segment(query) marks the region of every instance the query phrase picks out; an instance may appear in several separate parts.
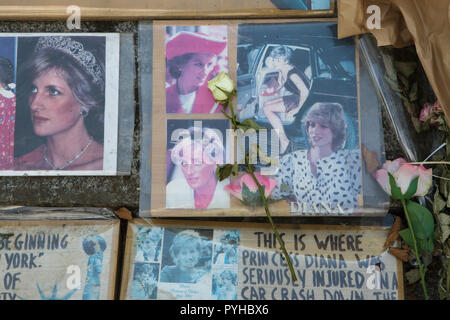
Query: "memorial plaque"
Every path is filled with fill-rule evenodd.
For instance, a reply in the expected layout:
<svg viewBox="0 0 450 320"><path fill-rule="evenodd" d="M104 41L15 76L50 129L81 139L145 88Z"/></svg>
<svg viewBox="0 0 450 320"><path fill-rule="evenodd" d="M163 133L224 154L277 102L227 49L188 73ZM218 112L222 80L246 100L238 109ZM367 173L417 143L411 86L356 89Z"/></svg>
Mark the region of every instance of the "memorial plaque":
<svg viewBox="0 0 450 320"><path fill-rule="evenodd" d="M403 299L403 284L402 263L384 250L383 246L388 230L380 227L358 227L322 225L280 225L279 230L288 251L298 280L294 283L269 224L253 223L239 223L136 219L128 226L121 294L121 299L262 300L392 300Z"/></svg>
<svg viewBox="0 0 450 320"><path fill-rule="evenodd" d="M99 209L66 209L44 208L19 208L0 211L0 299L5 300L112 300L115 296L116 271L118 255L119 221L109 210Z"/></svg>

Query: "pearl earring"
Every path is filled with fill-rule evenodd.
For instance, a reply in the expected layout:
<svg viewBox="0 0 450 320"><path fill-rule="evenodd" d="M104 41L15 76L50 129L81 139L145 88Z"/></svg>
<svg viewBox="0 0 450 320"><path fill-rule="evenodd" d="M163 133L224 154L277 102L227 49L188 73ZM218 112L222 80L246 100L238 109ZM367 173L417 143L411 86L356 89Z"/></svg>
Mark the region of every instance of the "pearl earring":
<svg viewBox="0 0 450 320"><path fill-rule="evenodd" d="M85 118L87 117L89 112L88 109L84 108L82 108L81 112L80 110L80 115Z"/></svg>

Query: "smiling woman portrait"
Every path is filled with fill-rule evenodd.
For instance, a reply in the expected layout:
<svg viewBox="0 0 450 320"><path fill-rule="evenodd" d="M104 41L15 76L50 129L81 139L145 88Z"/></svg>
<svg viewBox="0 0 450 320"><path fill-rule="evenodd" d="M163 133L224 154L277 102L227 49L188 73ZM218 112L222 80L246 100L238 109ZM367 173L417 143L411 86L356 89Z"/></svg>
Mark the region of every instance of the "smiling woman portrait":
<svg viewBox="0 0 450 320"><path fill-rule="evenodd" d="M166 59L167 63L166 84L166 113L182 113L186 114L197 113L220 113L221 109L215 101L207 86L208 81L215 77L220 71L224 71L221 65L225 63L226 57L225 49L227 45L227 40L211 36L201 32L195 32L181 31L168 38L166 42ZM225 30L227 29L223 26L218 26Z"/></svg>
<svg viewBox="0 0 450 320"><path fill-rule="evenodd" d="M41 137L39 146L31 151L16 158L15 163L15 170L103 170L103 137L104 89L105 85L104 66L104 38L87 37L45 36L39 38L35 45L34 50L21 69L20 85L19 92L21 105L17 107L22 109L23 114L28 114L35 137ZM92 48L96 51L103 46L103 54L94 55Z"/></svg>
<svg viewBox="0 0 450 320"><path fill-rule="evenodd" d="M182 173L177 175L167 182L166 191L166 208L171 209L208 209L229 208L229 195L223 188L229 183L227 179L219 182L215 174L218 164L223 164L225 159L225 148L222 139L214 129L205 127L201 128L195 127L191 127L184 132L187 136L180 136L168 153L169 166L175 167L174 171L178 170ZM196 140L196 136L202 137Z"/></svg>
<svg viewBox="0 0 450 320"><path fill-rule="evenodd" d="M338 103L325 102L327 103L315 103L308 111L302 121L306 130L310 147L306 150L299 150L289 153L281 158L279 169L274 177L278 182L271 196L275 199L288 199L298 203L305 203L312 205L321 206L325 205L340 214L351 214L353 209L358 208L358 196L361 192L361 178L360 153L359 149L346 149L347 129L347 123L342 105Z"/></svg>

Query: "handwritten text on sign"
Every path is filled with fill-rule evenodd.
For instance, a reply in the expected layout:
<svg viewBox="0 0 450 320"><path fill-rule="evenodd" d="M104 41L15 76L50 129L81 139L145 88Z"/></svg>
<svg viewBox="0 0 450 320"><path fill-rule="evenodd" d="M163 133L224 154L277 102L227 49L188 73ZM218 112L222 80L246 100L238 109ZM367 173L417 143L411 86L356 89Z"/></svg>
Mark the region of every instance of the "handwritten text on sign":
<svg viewBox="0 0 450 320"><path fill-rule="evenodd" d="M257 248L250 246L240 248L240 258L239 291L241 299L262 300L268 299L281 300L363 300L367 299L386 300L393 300L398 299L398 291L397 270L395 258L385 253L379 252L369 247L373 233L339 232L323 230L314 232L294 233L282 233L281 235L287 246L298 280L293 283L283 255L276 251L279 246L273 233L257 231L247 237L247 244L252 239L256 244Z"/></svg>

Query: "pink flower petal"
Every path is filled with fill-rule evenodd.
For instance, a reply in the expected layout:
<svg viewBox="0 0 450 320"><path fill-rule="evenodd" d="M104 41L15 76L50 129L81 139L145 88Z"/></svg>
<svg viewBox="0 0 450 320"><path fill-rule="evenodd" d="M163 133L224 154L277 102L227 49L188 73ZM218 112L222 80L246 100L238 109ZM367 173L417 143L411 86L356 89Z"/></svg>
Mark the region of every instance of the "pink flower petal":
<svg viewBox="0 0 450 320"><path fill-rule="evenodd" d="M415 196L423 196L427 194L430 187L431 187L432 183L432 169L426 169L426 168L422 166L418 166L418 170L419 176L418 187Z"/></svg>
<svg viewBox="0 0 450 320"><path fill-rule="evenodd" d="M243 183L244 184L248 187L250 191L255 192L259 189L258 188L256 184L251 175L247 173L243 177L242 175L241 182L241 187ZM259 180L258 177L257 179Z"/></svg>
<svg viewBox="0 0 450 320"><path fill-rule="evenodd" d="M398 158L392 161L388 160L384 163L382 168L386 170L390 173L393 174L404 164L408 163L407 162L405 159L401 158Z"/></svg>
<svg viewBox="0 0 450 320"><path fill-rule="evenodd" d="M225 190L231 194L231 195L236 197L241 200L242 200L242 188L239 180L236 180L234 181L228 185L225 186L224 189Z"/></svg>
<svg viewBox="0 0 450 320"><path fill-rule="evenodd" d="M385 169L380 169L375 173L375 177L377 181L385 192L390 195L391 195L391 190L389 180L388 171Z"/></svg>
<svg viewBox="0 0 450 320"><path fill-rule="evenodd" d="M419 176L419 172L418 171L417 166L409 164L404 164L394 173L394 177L398 186L401 190L402 194L405 194L408 189L411 182L415 177Z"/></svg>

